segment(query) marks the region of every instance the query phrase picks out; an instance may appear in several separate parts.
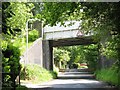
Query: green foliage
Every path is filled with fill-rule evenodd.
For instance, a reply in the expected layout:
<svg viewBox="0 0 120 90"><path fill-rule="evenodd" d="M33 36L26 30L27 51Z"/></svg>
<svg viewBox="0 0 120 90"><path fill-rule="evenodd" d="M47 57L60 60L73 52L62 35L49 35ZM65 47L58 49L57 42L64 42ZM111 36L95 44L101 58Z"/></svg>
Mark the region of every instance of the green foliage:
<svg viewBox="0 0 120 90"><path fill-rule="evenodd" d="M20 85L16 87L16 90L28 90L28 88L24 86ZM7 87L2 87L2 90L13 90L13 88Z"/></svg>
<svg viewBox="0 0 120 90"><path fill-rule="evenodd" d="M2 32L6 34L8 34L8 30L10 33L11 31L7 25L6 22L7 24L7 18L12 16L8 13L10 12L5 12L6 8L9 8L7 7L11 4L9 2L5 2L3 3L2 4L2 22L5 22L3 23L2 24Z"/></svg>
<svg viewBox="0 0 120 90"><path fill-rule="evenodd" d="M107 42L104 48L104 45L102 48L102 54L106 56L108 59L111 58L117 59L117 52L115 44L112 43L114 42Z"/></svg>
<svg viewBox="0 0 120 90"><path fill-rule="evenodd" d="M54 65L53 68L53 70L58 76L59 68Z"/></svg>
<svg viewBox="0 0 120 90"><path fill-rule="evenodd" d="M50 71L51 76L52 74L52 79L56 79L57 78L58 72L54 71Z"/></svg>
<svg viewBox="0 0 120 90"><path fill-rule="evenodd" d="M45 23L45 24L49 24L52 26L58 23L59 21L63 25L66 20L78 20L78 21L82 20L81 26L81 30L85 33L92 31L93 34L94 32L94 40L99 42L103 44L105 42L109 42L105 45L107 46L102 47L103 51L102 53L104 53L107 57L112 58L110 57L114 58L119 61L119 65L118 68L120 65L120 56L119 58L120 51L119 46L120 48L120 26L119 28L120 22L120 12L119 1L118 3L110 2L109 3L97 2L98 3L92 2L83 3L73 2L68 2L64 3L58 2L50 2L52 3L47 2L49 3L44 3L43 6L44 7L42 13ZM74 56L73 59L74 61Z"/></svg>
<svg viewBox="0 0 120 90"><path fill-rule="evenodd" d="M68 63L70 68L71 66L72 68L72 64L75 63L81 63L86 62L85 59L83 51L83 46L70 46L68 47L60 47L61 49L69 51L69 53L70 59Z"/></svg>
<svg viewBox="0 0 120 90"><path fill-rule="evenodd" d="M56 66L59 67L61 66L58 64L62 62L63 65L62 66L66 65L66 63L70 60L69 53L67 50L59 49L60 48L55 48L53 49L54 53L54 61Z"/></svg>
<svg viewBox="0 0 120 90"><path fill-rule="evenodd" d="M21 79L24 80L24 79L27 80L32 81L32 83L37 83L47 81L57 77L56 75L57 75L55 72L51 71L47 71L47 70L43 68L38 65L32 64L30 64L26 65L24 68L24 65L21 71Z"/></svg>
<svg viewBox="0 0 120 90"><path fill-rule="evenodd" d="M46 24L50 24L52 26L56 24L57 22L61 22L61 24L64 24L64 21L67 20L71 13L74 12L76 7L77 7L76 3L66 2L68 3L64 2L57 2L59 3L53 2L46 2L45 4L44 2L43 9L43 10L41 14L42 14L42 17L40 17L45 19L43 19L45 23L46 26Z"/></svg>
<svg viewBox="0 0 120 90"><path fill-rule="evenodd" d="M12 86L13 82L12 83L12 79L16 80L14 79L16 78L20 71L20 62L19 64L20 57L19 59L20 55L20 51L17 47L13 46L12 42L11 44L10 42L9 45L7 41L3 41L2 44L2 71L6 73L13 73L10 75L3 75L4 79L3 77L3 86ZM14 74L15 78L13 78L12 74Z"/></svg>
<svg viewBox="0 0 120 90"><path fill-rule="evenodd" d="M2 5L2 13L3 11L2 15L3 13L2 17L3 15L2 21L5 23L2 23L2 30L4 34L9 34L9 35L11 34L15 36L18 34L23 34L23 32L25 33L26 24L27 20L31 18L32 16L33 18L32 12L31 14L31 9L35 6L31 3L16 2L3 2Z"/></svg>
<svg viewBox="0 0 120 90"><path fill-rule="evenodd" d="M33 17L32 12L31 14L31 9L35 6L31 3L15 2L3 2L2 5L2 11L3 13L2 17L3 15L2 22L3 20L2 26L2 30L4 34L1 35L3 35L2 48L2 66L3 72L11 73L15 73L15 78L12 77L12 75L5 75L3 79L3 85L6 86L10 86L14 83L12 82L11 81L11 80L16 78L16 77L19 73L20 69L19 58L20 60L20 55L22 55L25 50L26 46L26 29L25 31L26 25L26 21L32 17ZM38 33L34 30L32 31L30 31L30 42L32 42L38 38Z"/></svg>
<svg viewBox="0 0 120 90"><path fill-rule="evenodd" d="M13 46L12 47L12 43L10 44L11 43L7 44L7 48L3 50L2 51L3 55L3 59L1 60L3 60L2 64L4 68L3 67L4 70L2 71L6 72L13 72L14 71L17 75L19 71L19 68L18 70L20 63L19 65L19 61L20 57L19 59L20 53L20 52L18 48ZM3 45L3 47L4 47L4 46ZM9 68L9 69L8 70L8 68ZM9 70L10 68L10 71ZM8 71L6 71L6 70L7 70Z"/></svg>
<svg viewBox="0 0 120 90"><path fill-rule="evenodd" d="M25 26L26 22L29 18L33 17L32 13L36 15L35 17L39 18L45 22L44 25L49 24L52 26L59 22L63 25L64 25L64 21L69 20L78 20L78 21L82 20L81 29L84 33L88 33L91 29L94 34L94 39L98 41L107 42L101 48L102 54L106 55L109 58L113 58L117 60L118 60L118 66L116 67L120 67L120 26L119 28L120 22L120 10L119 3L98 3L90 2L92 3L68 2L63 3L61 2L55 2L41 3L37 3L31 4L33 3L13 2L4 2L2 3L3 11L3 25L2 30L3 28L3 33L8 34L9 34L9 36L5 35L6 41L3 41L2 45L2 49L5 55L9 50L12 51L16 51L11 48L15 47L16 50L20 45L20 50L25 50ZM90 68L97 64L96 63L97 58L96 57L97 52L96 51L94 46L86 46L84 47L79 48L73 47L75 48L70 48L63 50L59 50L55 52L59 52L55 54L56 63L58 61L69 61L78 63L80 62L84 62L89 61L87 62ZM3 56L4 64L10 60L12 59L14 60L18 58L13 58L15 56L8 57L4 57L4 55ZM4 69L6 72L10 72L10 66L7 65ZM32 33L29 34L33 36L28 39L32 41L35 39ZM12 42L13 41L14 41L13 46L8 47L8 43ZM21 40L19 35L22 33L23 37ZM16 54L14 53L16 57L20 54L17 55L18 51ZM17 36L14 39L13 36ZM71 52L72 53L67 53L67 52ZM60 53L60 57L59 55L58 53ZM64 59L67 58L66 60Z"/></svg>
<svg viewBox="0 0 120 90"><path fill-rule="evenodd" d="M19 85L21 86L16 87L16 90L27 90L29 89L25 86Z"/></svg>
<svg viewBox="0 0 120 90"><path fill-rule="evenodd" d="M17 76L20 70L20 62L19 64L20 55L24 54L23 53L26 49L26 41L24 37L17 38L19 37L19 35L14 37L14 39L10 40L9 35L4 35L3 33L3 36L6 36L2 42L2 54L3 52L2 61L2 67L4 72L11 73L15 73L15 77ZM4 80L3 85L3 86L7 86L11 87L12 83L11 81L13 77L9 75L5 75L3 79ZM36 33L35 35L31 35L33 36L33 40L35 40L37 37L37 32L35 31L32 32Z"/></svg>
<svg viewBox="0 0 120 90"><path fill-rule="evenodd" d="M21 2L23 3L17 2L11 2L9 6L5 11L10 13L11 17L6 20L8 20L7 24L10 28L11 26L11 29L17 29L15 28L20 29L22 30L25 29L27 18L28 20L31 16L32 18L32 13L30 13L30 10L35 6L31 3L25 3Z"/></svg>
<svg viewBox="0 0 120 90"><path fill-rule="evenodd" d="M90 69L91 68L96 68L97 56L98 56L97 45L91 44L93 45L81 46L77 46L65 47L64 49L69 51L70 52L69 56L70 54L70 59L69 63L71 68L72 68L72 64L75 63L87 63Z"/></svg>
<svg viewBox="0 0 120 90"><path fill-rule="evenodd" d="M20 53L22 56L26 49L26 36L22 35L17 35L15 36L14 37L11 41L10 39L10 42L13 42L13 46L18 47L20 49ZM28 44L29 47L32 45L35 40L39 38L38 35L39 37L38 31L37 30L33 30L31 31L30 31L28 35L29 35L28 40L29 41ZM4 42L4 41L3 40L3 42Z"/></svg>
<svg viewBox="0 0 120 90"><path fill-rule="evenodd" d="M34 42L38 37L39 39L39 32L37 30L33 30L29 32L29 37L28 38L29 42Z"/></svg>
<svg viewBox="0 0 120 90"><path fill-rule="evenodd" d="M4 23L1 24L3 24L2 27L3 34L4 32L3 38L5 38L5 40L9 42L13 42L13 46L18 47L20 50L21 56L23 53L26 49L25 50L26 46L26 24L27 20L31 18L32 17L33 17L31 10L32 10L34 6L35 5L31 3L15 2L3 2L2 4L3 16L2 14L3 18L2 19ZM29 32L30 33L29 36L30 34L29 38L29 42L31 42L35 41L38 37L38 32L34 30Z"/></svg>
<svg viewBox="0 0 120 90"><path fill-rule="evenodd" d="M96 67L98 58L98 52L97 47L98 49L97 45L91 44L93 45L84 46L84 52L85 58L87 62L89 68L94 70L95 68L96 70L97 65Z"/></svg>
<svg viewBox="0 0 120 90"><path fill-rule="evenodd" d="M70 59L69 64L70 68L73 68L72 64L77 63L87 63L89 68L94 69L96 68L98 57L98 49L97 51L98 46L93 44L89 45L83 46L75 46L65 47L61 47L61 49L66 50L70 52L69 55L70 55Z"/></svg>
<svg viewBox="0 0 120 90"><path fill-rule="evenodd" d="M25 32L26 22L31 16L32 18L32 13L30 13L30 11L33 7L34 5L31 3L27 3L13 2L7 3L9 2L4 2L2 3L3 5L3 22L5 22L1 24L3 24L2 30L3 28L3 38L4 40L2 42L2 55L3 53L2 60L2 66L3 72L11 73L15 73L15 77L14 79L12 76L13 75L5 75L3 79L3 86L10 86L8 87L12 86L13 82L10 80L15 79L18 74L19 74L20 68L20 62L19 64L20 55L22 55L25 50L26 46L26 39L25 39L26 37ZM30 31L30 38L29 36L30 40L28 41L32 42L38 38L38 33L34 30L32 31Z"/></svg>
<svg viewBox="0 0 120 90"><path fill-rule="evenodd" d="M111 67L113 68L108 68L97 71L96 71L95 75L96 73L96 77L99 81L100 80L113 84L111 85L120 85L118 73L118 71L116 67Z"/></svg>
<svg viewBox="0 0 120 90"><path fill-rule="evenodd" d="M70 57L69 59L69 52L68 51L57 48L54 48L54 56L55 60L56 60L60 61L58 60L63 61L69 61Z"/></svg>

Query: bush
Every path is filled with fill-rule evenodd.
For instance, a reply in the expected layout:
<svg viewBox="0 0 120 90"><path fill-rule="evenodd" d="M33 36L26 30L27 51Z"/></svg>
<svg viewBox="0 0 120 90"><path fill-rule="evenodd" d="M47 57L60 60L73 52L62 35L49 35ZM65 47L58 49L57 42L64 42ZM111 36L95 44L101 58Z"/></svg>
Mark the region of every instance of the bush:
<svg viewBox="0 0 120 90"><path fill-rule="evenodd" d="M21 86L21 85L17 87L16 86L16 90L30 90L25 86Z"/></svg>
<svg viewBox="0 0 120 90"><path fill-rule="evenodd" d="M54 71L50 71L51 74L53 79L56 79L58 74L58 73Z"/></svg>
<svg viewBox="0 0 120 90"><path fill-rule="evenodd" d="M59 71L59 68L54 65L53 68L53 70L57 75Z"/></svg>
<svg viewBox="0 0 120 90"><path fill-rule="evenodd" d="M29 89L25 86L20 86L22 85L18 86L17 86L15 90L27 90ZM10 87L2 87L2 90L14 90L14 88Z"/></svg>
<svg viewBox="0 0 120 90"><path fill-rule="evenodd" d="M96 76L97 79L100 80L110 83L114 85L120 85L119 80L117 69L114 67L115 68L111 68L103 69L99 71L97 71L95 72Z"/></svg>
<svg viewBox="0 0 120 90"><path fill-rule="evenodd" d="M15 79L19 73L20 69L20 62L19 64L20 57L19 59L20 55L20 51L19 48L18 48L12 45L14 44L10 43L9 42L9 45L7 41L3 41L2 44L2 72L9 73L13 73L9 75L7 75L3 74L2 76L2 80L4 82L2 83L4 87L9 86L9 87L13 86L13 80L15 80ZM13 75L12 74L14 74L14 78Z"/></svg>
<svg viewBox="0 0 120 90"><path fill-rule="evenodd" d="M47 71L47 70L43 68L38 65L34 64L28 64L28 66L27 64L25 68L23 67L21 71L21 79L24 80L28 80L33 82L34 83L38 83L50 80L57 77L57 74L55 72L51 71Z"/></svg>

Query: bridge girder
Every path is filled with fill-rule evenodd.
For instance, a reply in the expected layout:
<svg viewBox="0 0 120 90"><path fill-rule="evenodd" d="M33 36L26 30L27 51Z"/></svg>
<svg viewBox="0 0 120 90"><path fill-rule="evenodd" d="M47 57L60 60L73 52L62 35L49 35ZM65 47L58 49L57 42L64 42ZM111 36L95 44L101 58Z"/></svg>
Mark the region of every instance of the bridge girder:
<svg viewBox="0 0 120 90"><path fill-rule="evenodd" d="M87 36L89 37L83 37L69 38L64 39L50 40L50 42L51 42L53 47L67 46L81 45L86 45L93 44L97 44L97 42L93 40L92 36Z"/></svg>

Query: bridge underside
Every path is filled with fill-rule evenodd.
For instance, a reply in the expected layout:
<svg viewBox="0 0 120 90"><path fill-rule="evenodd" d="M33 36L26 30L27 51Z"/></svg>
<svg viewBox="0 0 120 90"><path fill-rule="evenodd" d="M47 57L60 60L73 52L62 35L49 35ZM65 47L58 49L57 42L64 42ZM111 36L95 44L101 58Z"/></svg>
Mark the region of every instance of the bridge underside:
<svg viewBox="0 0 120 90"><path fill-rule="evenodd" d="M49 41L52 42L52 46L54 47L67 46L80 45L85 45L94 44L98 43L94 41L92 37L88 36L90 37L84 37L70 38L63 39L53 40Z"/></svg>
<svg viewBox="0 0 120 90"><path fill-rule="evenodd" d="M49 70L53 70L53 47L67 46L80 45L85 45L94 44L98 43L96 42L91 38L93 37L88 36L90 37L84 37L70 38L63 39L51 40L45 40L41 41L43 42L43 67L44 67Z"/></svg>

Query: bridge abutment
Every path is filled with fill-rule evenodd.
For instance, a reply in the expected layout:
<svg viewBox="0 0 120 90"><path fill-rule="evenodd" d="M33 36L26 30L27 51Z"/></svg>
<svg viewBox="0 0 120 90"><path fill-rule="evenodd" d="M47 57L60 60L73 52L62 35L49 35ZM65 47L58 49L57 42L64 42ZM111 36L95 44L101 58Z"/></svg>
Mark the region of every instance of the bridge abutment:
<svg viewBox="0 0 120 90"><path fill-rule="evenodd" d="M44 40L42 41L43 55L43 67L48 70L53 70L53 51L52 42L49 40Z"/></svg>

